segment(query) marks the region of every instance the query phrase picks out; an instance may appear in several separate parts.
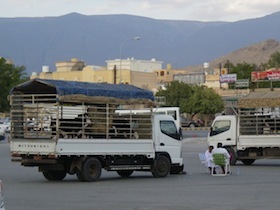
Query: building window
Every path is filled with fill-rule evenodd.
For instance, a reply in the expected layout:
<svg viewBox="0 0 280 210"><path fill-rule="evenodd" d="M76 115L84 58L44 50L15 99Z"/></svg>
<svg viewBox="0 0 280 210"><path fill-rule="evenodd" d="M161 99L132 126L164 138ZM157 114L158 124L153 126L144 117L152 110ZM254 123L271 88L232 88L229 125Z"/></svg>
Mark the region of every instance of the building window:
<svg viewBox="0 0 280 210"><path fill-rule="evenodd" d="M160 76L164 76L164 71L161 71L160 74Z"/></svg>

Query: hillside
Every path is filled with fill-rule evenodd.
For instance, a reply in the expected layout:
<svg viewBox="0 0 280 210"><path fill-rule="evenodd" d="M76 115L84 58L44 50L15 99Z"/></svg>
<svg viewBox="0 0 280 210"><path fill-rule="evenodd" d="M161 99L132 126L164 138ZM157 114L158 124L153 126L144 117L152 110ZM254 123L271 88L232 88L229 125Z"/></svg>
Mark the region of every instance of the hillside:
<svg viewBox="0 0 280 210"><path fill-rule="evenodd" d="M259 65L262 64L267 63L270 57L270 55L277 51L279 51L280 53L280 44L277 40L270 39L253 45L239 49L228 54L218 58L210 62L211 66L217 66L220 64L218 63L224 64L228 61L227 60L234 64L246 62L247 63Z"/></svg>
<svg viewBox="0 0 280 210"><path fill-rule="evenodd" d="M269 39L262 42L247 46L232 52L208 62L209 63L211 68L219 68L219 66L220 62L221 63L223 67L227 62L228 61L234 64L235 65L239 63L246 63L259 65L262 64L267 63L270 58L270 55L278 51L280 52L280 42L277 41L272 39ZM203 70L203 64L199 65L196 65L190 66L183 68L190 72L204 71Z"/></svg>

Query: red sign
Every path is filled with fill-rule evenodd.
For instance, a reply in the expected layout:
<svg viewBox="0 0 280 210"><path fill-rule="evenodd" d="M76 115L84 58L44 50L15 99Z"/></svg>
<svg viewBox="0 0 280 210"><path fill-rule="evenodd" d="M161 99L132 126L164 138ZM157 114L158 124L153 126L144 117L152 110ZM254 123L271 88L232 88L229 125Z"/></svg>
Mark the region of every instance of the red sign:
<svg viewBox="0 0 280 210"><path fill-rule="evenodd" d="M280 80L280 70L272 70L274 71L269 71L255 72L251 72L251 81L264 80Z"/></svg>

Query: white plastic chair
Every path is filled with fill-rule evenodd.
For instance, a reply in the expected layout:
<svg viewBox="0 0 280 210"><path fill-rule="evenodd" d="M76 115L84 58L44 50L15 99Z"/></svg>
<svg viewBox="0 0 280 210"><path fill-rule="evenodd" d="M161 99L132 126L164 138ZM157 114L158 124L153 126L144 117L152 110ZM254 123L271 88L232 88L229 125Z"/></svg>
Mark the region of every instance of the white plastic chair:
<svg viewBox="0 0 280 210"><path fill-rule="evenodd" d="M207 169L207 162L206 157L204 153L199 153L199 158L201 162L200 173L202 173L202 170L205 166Z"/></svg>

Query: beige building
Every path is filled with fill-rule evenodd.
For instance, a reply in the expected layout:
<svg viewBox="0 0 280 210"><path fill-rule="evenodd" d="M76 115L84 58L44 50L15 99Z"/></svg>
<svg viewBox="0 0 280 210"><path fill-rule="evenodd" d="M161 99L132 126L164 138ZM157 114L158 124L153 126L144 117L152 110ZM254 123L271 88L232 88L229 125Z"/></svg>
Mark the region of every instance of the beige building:
<svg viewBox="0 0 280 210"><path fill-rule="evenodd" d="M49 66L43 66L40 73L33 72L30 78L52 79L59 80L79 81L84 82L95 82L99 83L103 82L110 83L115 83L117 84L122 83L134 85L138 87L151 90L155 93L159 88L163 88L175 79L183 82L190 83L178 78L183 78L184 76L196 78L195 81L199 78L199 82L190 84L204 85L220 93L224 90L228 89L228 83L220 83L220 73L220 69L216 69L208 68L193 72L182 69L172 69L172 64L167 64L166 69L162 69L162 62L154 59L146 61L142 60L128 59L122 60L118 59L106 61L107 67L87 65L82 61L74 58L69 61L57 62L56 65L56 71L50 73ZM222 69L221 74L227 74L227 69ZM203 80L201 80L201 76L203 76Z"/></svg>
<svg viewBox="0 0 280 210"><path fill-rule="evenodd" d="M189 72L183 69L172 69L172 65L171 64L167 64L166 69L159 69L155 70L155 71L157 75L157 81L158 89L163 88L171 82L174 81L174 76L177 75L181 75L188 74Z"/></svg>
<svg viewBox="0 0 280 210"><path fill-rule="evenodd" d="M228 84L225 83L223 84L220 83L220 69L218 68L214 69L207 67L209 68L202 69L198 71L190 71L182 69L172 69L172 65L167 63L167 68L165 69L154 70L157 74L157 79L158 87L162 87L175 80L176 80L190 84L204 85L215 90L224 89L228 89ZM223 68L222 70L221 68L221 74L227 74L227 69ZM188 78L188 81L185 79Z"/></svg>
<svg viewBox="0 0 280 210"><path fill-rule="evenodd" d="M228 83L220 83L220 75L227 74L228 72L226 68L222 68L220 73L220 69L218 68L214 68L216 69L206 69L204 73L205 73L205 81L204 85L210 88L212 88L217 91L219 91L221 89L228 89Z"/></svg>
<svg viewBox="0 0 280 210"><path fill-rule="evenodd" d="M138 87L139 87L152 90L154 92L158 91L157 90L157 76L155 72L156 69L162 69L162 61L156 61L156 59L146 60L136 60L133 58L129 58L125 59L106 60L108 70L113 70L117 73L114 75L116 75L115 79L117 83L123 83L132 84Z"/></svg>
<svg viewBox="0 0 280 210"><path fill-rule="evenodd" d="M174 75L179 74L185 74L186 72L186 70L178 70L172 69L172 65L171 64L167 64L167 65L166 69L159 69L155 70L157 77L157 81L158 85L163 86L161 85L165 85L173 81L174 79Z"/></svg>
<svg viewBox="0 0 280 210"><path fill-rule="evenodd" d="M64 80L72 81L91 82L95 82L99 83L104 82L117 84L122 83L134 85L138 87L147 89L155 91L157 87L156 77L156 73L151 71L146 72L142 71L136 71L129 69L121 69L119 70L112 65L109 64L110 68L103 67L90 65L86 65L83 61L79 61L78 59L71 59L71 61L57 62L55 66L56 66L56 71L50 72L48 66L42 66L42 72L39 73L33 72L30 78L32 79L37 78L45 79Z"/></svg>

